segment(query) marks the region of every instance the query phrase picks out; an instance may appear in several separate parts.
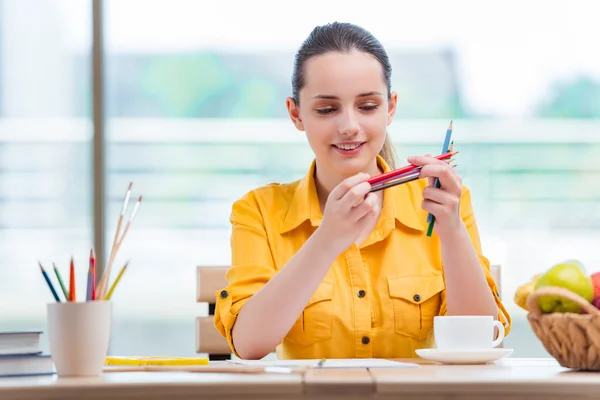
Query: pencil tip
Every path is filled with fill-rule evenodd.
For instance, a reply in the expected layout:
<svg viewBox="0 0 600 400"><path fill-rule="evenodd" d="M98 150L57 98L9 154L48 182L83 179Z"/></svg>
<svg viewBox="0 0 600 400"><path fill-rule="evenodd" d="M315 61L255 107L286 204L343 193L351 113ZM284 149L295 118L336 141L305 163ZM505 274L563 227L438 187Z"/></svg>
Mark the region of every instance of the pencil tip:
<svg viewBox="0 0 600 400"><path fill-rule="evenodd" d="M138 201L141 202L142 201L142 197L140 194Z"/></svg>
<svg viewBox="0 0 600 400"><path fill-rule="evenodd" d="M128 187L128 190L131 190L133 185L133 182L131 181Z"/></svg>

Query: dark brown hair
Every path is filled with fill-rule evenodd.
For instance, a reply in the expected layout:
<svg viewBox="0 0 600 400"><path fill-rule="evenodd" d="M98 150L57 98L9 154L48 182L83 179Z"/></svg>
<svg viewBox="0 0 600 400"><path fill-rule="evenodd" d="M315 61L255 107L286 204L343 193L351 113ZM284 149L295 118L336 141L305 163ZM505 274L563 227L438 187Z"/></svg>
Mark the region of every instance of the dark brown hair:
<svg viewBox="0 0 600 400"><path fill-rule="evenodd" d="M292 79L292 97L297 105L299 102L299 92L305 85L304 66L306 61L312 57L332 52L348 53L354 50L370 54L380 63L383 71L383 77L387 87L388 99L391 99L391 75L392 69L387 53L379 41L368 31L358 26L349 23L333 22L313 29L313 30L301 45L295 57ZM395 152L387 133L383 146L379 154L391 168L395 169Z"/></svg>

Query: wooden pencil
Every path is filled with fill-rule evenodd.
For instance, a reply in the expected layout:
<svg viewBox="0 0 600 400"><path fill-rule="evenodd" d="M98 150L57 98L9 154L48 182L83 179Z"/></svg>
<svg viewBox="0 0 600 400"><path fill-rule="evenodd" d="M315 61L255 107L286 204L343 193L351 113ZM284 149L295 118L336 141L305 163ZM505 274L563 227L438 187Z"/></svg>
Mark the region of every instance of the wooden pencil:
<svg viewBox="0 0 600 400"><path fill-rule="evenodd" d="M416 173L405 175L400 178L392 180L385 181L378 185L373 186L370 190L370 192L374 192L382 190L399 185L411 182L420 179L420 172L416 172ZM455 165L452 165L452 169L456 167Z"/></svg>
<svg viewBox="0 0 600 400"><path fill-rule="evenodd" d="M61 275L55 263L53 261L53 266L54 272L59 282L59 284L63 293L65 297L65 301L68 301L69 297L69 296L64 283L62 279Z"/></svg>
<svg viewBox="0 0 600 400"><path fill-rule="evenodd" d="M41 262L38 261L39 266L43 276L47 284L50 289L53 296L55 298L56 302L61 302L61 301L55 289L50 280L48 275L44 269L41 263Z"/></svg>
<svg viewBox="0 0 600 400"><path fill-rule="evenodd" d="M422 167L410 164L408 165L376 176L375 176L367 180L371 185L408 173L413 172ZM446 152L446 153L433 157L439 160L446 160L459 153L458 152L450 153Z"/></svg>
<svg viewBox="0 0 600 400"><path fill-rule="evenodd" d="M93 252L91 249L89 258L88 277L87 284L86 301L93 301L94 299L94 281L95 277L94 268L93 256Z"/></svg>
<svg viewBox="0 0 600 400"><path fill-rule="evenodd" d="M97 268L96 267L96 258L95 253L93 249L91 249L90 256L91 260L90 260L92 271L92 301L96 300L96 287L97 281L96 283L97 276L96 272Z"/></svg>
<svg viewBox="0 0 600 400"><path fill-rule="evenodd" d="M115 289L120 280L124 273L128 265L129 261L122 267L122 268L114 282L107 294L105 298L105 300L110 300Z"/></svg>
<svg viewBox="0 0 600 400"><path fill-rule="evenodd" d="M76 292L75 277L75 273L74 262L73 257L71 257L70 268L70 278L69 297L69 301L72 302L76 302Z"/></svg>
<svg viewBox="0 0 600 400"><path fill-rule="evenodd" d="M448 153L453 129L453 121L451 120L448 128L446 134L442 150L442 154ZM428 229L426 234L429 238L432 235L435 222L435 216L428 212L427 221L429 224ZM440 183L438 178L435 178L434 183L434 188L440 188Z"/></svg>

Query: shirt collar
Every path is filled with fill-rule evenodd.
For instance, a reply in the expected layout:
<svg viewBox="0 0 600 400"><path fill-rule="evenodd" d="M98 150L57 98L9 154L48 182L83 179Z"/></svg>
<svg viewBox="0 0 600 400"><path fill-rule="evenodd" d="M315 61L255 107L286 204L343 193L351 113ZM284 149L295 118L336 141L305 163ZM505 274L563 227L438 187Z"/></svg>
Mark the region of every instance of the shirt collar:
<svg viewBox="0 0 600 400"><path fill-rule="evenodd" d="M305 222L310 221L312 227L319 226L322 216L318 199L314 174L316 167L316 160L313 160L307 174L298 182L288 210L280 228L280 233L284 234L295 229ZM424 226L418 215L419 205L415 203L415 189L409 184L404 184L385 189L383 206L379 222L390 220L395 220L409 228L419 231L424 230ZM377 162L384 173L389 172L390 168L383 158L378 155Z"/></svg>

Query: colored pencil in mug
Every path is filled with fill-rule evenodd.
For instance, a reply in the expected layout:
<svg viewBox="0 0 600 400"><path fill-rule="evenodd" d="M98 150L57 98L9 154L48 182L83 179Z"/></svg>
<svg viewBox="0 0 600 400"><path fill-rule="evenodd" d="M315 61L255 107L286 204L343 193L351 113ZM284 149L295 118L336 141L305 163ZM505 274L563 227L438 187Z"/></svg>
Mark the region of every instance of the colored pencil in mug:
<svg viewBox="0 0 600 400"><path fill-rule="evenodd" d="M443 146L442 150L442 154L449 153L450 140L452 135L453 125L453 121L451 120L448 128L447 129L446 135ZM430 213L428 213L427 220L429 224L427 232L427 236L429 237L432 235L435 222L435 217ZM440 183L438 178L435 178L434 183L434 188L440 188Z"/></svg>
<svg viewBox="0 0 600 400"><path fill-rule="evenodd" d="M76 296L75 277L75 273L74 262L73 257L71 257L70 268L70 280L69 295L69 299L68 301L72 302L76 302Z"/></svg>
<svg viewBox="0 0 600 400"><path fill-rule="evenodd" d="M88 279L87 284L86 301L91 301L95 300L95 257L92 249L90 252L89 260Z"/></svg>
<svg viewBox="0 0 600 400"><path fill-rule="evenodd" d="M53 296L57 302L61 302L60 298L59 298L57 293L48 276L41 263L41 262L38 261L39 266L43 276L52 293Z"/></svg>
<svg viewBox="0 0 600 400"><path fill-rule="evenodd" d="M68 301L69 297L68 293L65 286L59 271L55 263L53 261L53 268L56 276L58 280L62 291L65 297L65 301Z"/></svg>
<svg viewBox="0 0 600 400"><path fill-rule="evenodd" d="M92 301L92 295L93 277L91 264L88 269L87 279L86 292L86 301Z"/></svg>
<svg viewBox="0 0 600 400"><path fill-rule="evenodd" d="M122 268L118 275L113 284L110 288L105 298L105 300L110 300L115 289L120 280L124 273L129 263L129 260Z"/></svg>
<svg viewBox="0 0 600 400"><path fill-rule="evenodd" d="M95 253L92 248L90 253L92 268L92 300L97 300L96 287L97 274L96 273L97 269L96 264L96 258Z"/></svg>

